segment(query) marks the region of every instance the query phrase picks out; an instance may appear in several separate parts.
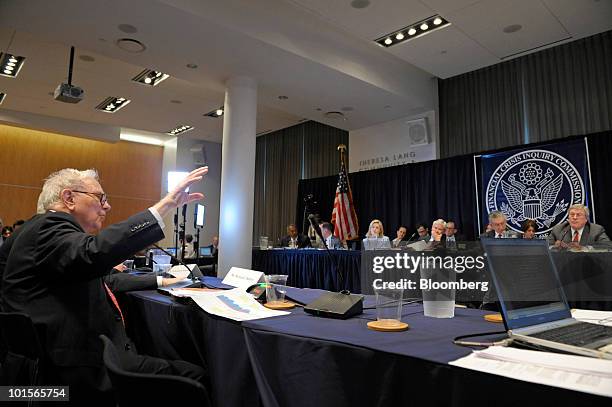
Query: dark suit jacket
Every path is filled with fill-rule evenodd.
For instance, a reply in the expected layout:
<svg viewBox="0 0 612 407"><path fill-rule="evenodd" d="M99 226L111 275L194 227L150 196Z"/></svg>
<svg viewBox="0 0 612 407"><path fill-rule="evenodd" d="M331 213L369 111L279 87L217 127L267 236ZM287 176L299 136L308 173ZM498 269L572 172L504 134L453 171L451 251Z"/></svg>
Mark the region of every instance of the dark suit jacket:
<svg viewBox="0 0 612 407"><path fill-rule="evenodd" d="M483 238L495 238L495 231L493 230L490 231L482 234L480 236L481 240ZM508 232L508 236L505 238L517 238L518 236L517 234L511 231L506 231Z"/></svg>
<svg viewBox="0 0 612 407"><path fill-rule="evenodd" d="M605 232L603 226L593 223L587 223L584 228L579 244L582 246L590 245L599 243L610 244L610 239ZM566 221L554 226L548 238L551 245L555 243L556 240L561 240L566 243L570 243L573 238L570 225Z"/></svg>
<svg viewBox="0 0 612 407"><path fill-rule="evenodd" d="M328 249L332 250L333 249L341 249L342 247L342 245L340 239L337 237L332 235L330 241L331 241L329 245L328 244Z"/></svg>
<svg viewBox="0 0 612 407"><path fill-rule="evenodd" d="M297 238L298 248L302 248L311 247L310 239L306 236L298 233ZM289 247L289 243L291 239L288 235L282 238L280 243L281 247Z"/></svg>
<svg viewBox="0 0 612 407"><path fill-rule="evenodd" d="M108 227L95 236L85 233L71 214L51 212L35 217L23 226L13 242L7 260L0 292L5 310L9 312L22 312L29 314L35 324L41 329L43 346L50 360L54 365L64 367L87 367L102 368L102 345L97 335L104 334L123 352L134 352L118 312L108 297L104 287L103 276L107 278L111 286L120 290L151 287L152 278L134 279L127 275L118 274L108 277L111 268L134 253L163 238L163 233L154 216L147 210L133 216L123 222ZM101 373L97 379L96 386L101 389L110 384Z"/></svg>

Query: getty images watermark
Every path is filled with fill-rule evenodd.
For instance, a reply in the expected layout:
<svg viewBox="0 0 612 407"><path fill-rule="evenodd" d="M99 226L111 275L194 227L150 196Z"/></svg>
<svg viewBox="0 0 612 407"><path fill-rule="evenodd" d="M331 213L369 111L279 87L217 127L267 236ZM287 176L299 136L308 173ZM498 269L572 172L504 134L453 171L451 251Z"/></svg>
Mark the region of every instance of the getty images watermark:
<svg viewBox="0 0 612 407"><path fill-rule="evenodd" d="M395 251L391 250L362 252L362 293L371 293L376 289L433 290L463 290L468 298L479 299L489 288L489 281L484 272L485 268L485 259L481 252L463 253L456 251L442 250L425 252Z"/></svg>

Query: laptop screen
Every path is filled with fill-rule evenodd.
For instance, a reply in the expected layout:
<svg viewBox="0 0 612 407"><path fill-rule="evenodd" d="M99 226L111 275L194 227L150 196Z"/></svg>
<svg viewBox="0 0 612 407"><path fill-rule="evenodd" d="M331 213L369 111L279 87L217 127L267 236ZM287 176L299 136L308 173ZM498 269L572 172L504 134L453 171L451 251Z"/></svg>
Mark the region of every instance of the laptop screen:
<svg viewBox="0 0 612 407"><path fill-rule="evenodd" d="M496 289L500 303L504 321L507 329L513 329L555 321L572 317L553 262L549 252L547 241L543 240L509 239L483 239L482 243L486 253L490 273Z"/></svg>
<svg viewBox="0 0 612 407"><path fill-rule="evenodd" d="M210 246L200 247L200 256L208 256L212 255L211 247Z"/></svg>

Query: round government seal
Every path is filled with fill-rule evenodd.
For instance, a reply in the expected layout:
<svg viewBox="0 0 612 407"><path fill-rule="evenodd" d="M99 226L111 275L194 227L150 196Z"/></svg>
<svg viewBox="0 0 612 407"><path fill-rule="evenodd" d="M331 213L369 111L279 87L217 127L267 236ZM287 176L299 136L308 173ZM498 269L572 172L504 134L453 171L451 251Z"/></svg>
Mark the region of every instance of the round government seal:
<svg viewBox="0 0 612 407"><path fill-rule="evenodd" d="M554 152L546 150L527 150L511 156L501 163L491 175L486 190L486 202L487 212L500 211L506 215L509 227L518 232L526 219L534 220L538 226L538 234L548 233L555 225L563 221L567 215L567 208L573 204L582 204L585 200L585 187L583 179L572 163L562 156Z"/></svg>

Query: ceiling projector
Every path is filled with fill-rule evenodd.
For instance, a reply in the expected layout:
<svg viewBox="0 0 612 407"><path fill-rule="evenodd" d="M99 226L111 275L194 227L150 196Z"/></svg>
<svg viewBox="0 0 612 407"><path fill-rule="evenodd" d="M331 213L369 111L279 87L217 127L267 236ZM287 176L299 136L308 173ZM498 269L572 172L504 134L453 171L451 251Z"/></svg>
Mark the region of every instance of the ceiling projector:
<svg viewBox="0 0 612 407"><path fill-rule="evenodd" d="M72 75L74 59L74 47L71 47L70 54L68 74L68 83L62 83L55 89L54 94L54 100L67 103L76 103L80 102L83 98L84 93L83 89L79 87L72 84Z"/></svg>
<svg viewBox="0 0 612 407"><path fill-rule="evenodd" d="M76 103L80 102L83 98L84 93L83 89L77 86L66 83L62 83L55 89L54 96L55 100L67 103Z"/></svg>

